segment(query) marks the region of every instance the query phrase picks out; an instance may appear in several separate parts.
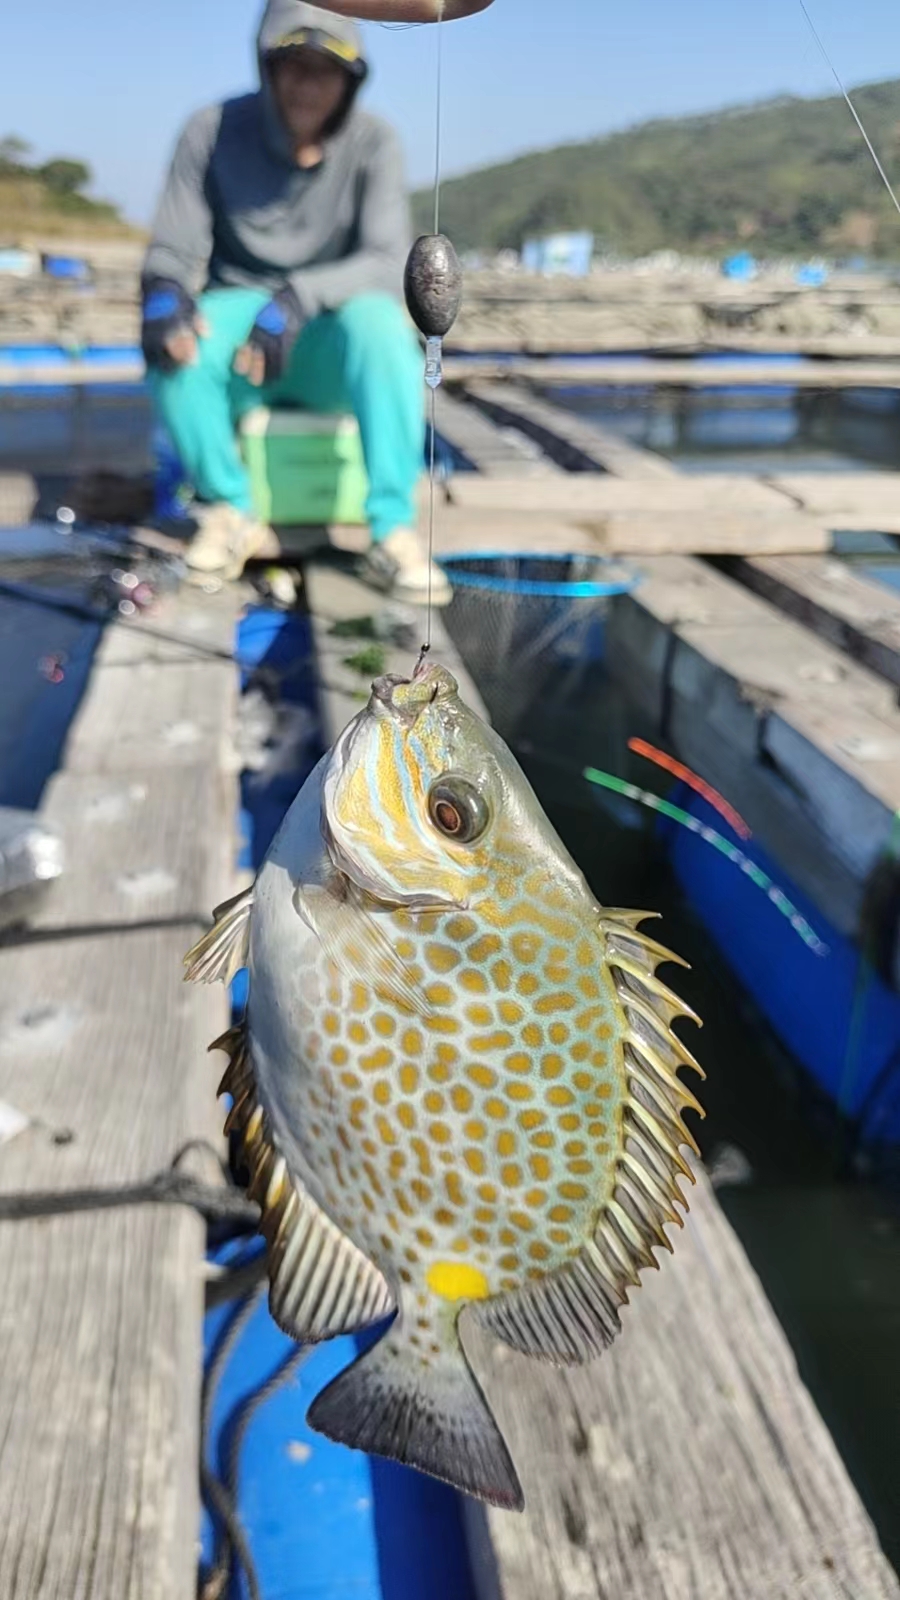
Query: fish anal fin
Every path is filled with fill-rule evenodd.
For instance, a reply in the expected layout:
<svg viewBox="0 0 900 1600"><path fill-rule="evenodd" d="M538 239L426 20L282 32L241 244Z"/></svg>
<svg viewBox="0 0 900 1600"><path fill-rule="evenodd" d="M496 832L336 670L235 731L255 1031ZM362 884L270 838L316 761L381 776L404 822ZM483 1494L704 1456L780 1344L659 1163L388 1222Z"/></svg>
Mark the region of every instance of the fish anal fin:
<svg viewBox="0 0 900 1600"><path fill-rule="evenodd" d="M406 1464L487 1503L510 1510L523 1510L524 1498L509 1452L486 1400L458 1342L453 1351L429 1364L423 1363L405 1341L402 1328L393 1329L332 1381L317 1397L307 1413L308 1426L336 1442Z"/></svg>
<svg viewBox="0 0 900 1600"><path fill-rule="evenodd" d="M608 1269L602 1270L592 1252L586 1248L567 1263L549 1273L489 1299L471 1303L467 1312L479 1325L525 1355L561 1366L580 1365L601 1354L614 1341L620 1329L618 1309L627 1299Z"/></svg>
<svg viewBox="0 0 900 1600"><path fill-rule="evenodd" d="M266 1239L270 1290L269 1303L273 1318L288 1335L302 1342L317 1342L340 1333L354 1332L383 1320L396 1309L392 1293L382 1274L347 1236L341 1232L316 1203L277 1150L265 1112L259 1102L245 1025L241 1024L229 1030L209 1048L225 1050L230 1060L219 1089L234 1099L228 1122L241 1141L241 1153L249 1175L247 1192L261 1207L260 1230Z"/></svg>
<svg viewBox="0 0 900 1600"><path fill-rule="evenodd" d="M219 981L227 984L248 961L250 917L253 905L254 890L252 886L215 908L213 926L205 932L184 958L185 980L207 984Z"/></svg>

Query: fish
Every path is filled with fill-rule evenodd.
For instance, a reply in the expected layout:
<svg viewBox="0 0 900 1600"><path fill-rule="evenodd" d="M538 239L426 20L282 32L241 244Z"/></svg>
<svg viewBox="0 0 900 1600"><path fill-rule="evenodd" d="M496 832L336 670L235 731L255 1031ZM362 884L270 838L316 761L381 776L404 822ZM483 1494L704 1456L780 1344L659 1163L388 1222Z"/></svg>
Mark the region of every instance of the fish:
<svg viewBox="0 0 900 1600"><path fill-rule="evenodd" d="M678 1076L682 1067L701 1068L671 1025L680 1015L700 1020L656 974L659 963L681 960L640 930L648 914L600 906L502 738L464 703L452 673L428 660L407 677L385 674L296 795L251 888L215 910L212 926L185 958L186 979L227 982L246 965L250 988L243 1018L211 1046L230 1058L219 1090L232 1100L225 1127L239 1136L249 1192L260 1204L273 1319L295 1340L311 1343L385 1324L381 1337L313 1399L306 1419L312 1429L341 1444L405 1463L491 1505L521 1511L525 1501L513 1460L459 1337L462 1313L520 1353L561 1366L583 1364L612 1344L629 1291L688 1206L680 1180L695 1181L683 1148L699 1151L682 1113L702 1108Z"/></svg>

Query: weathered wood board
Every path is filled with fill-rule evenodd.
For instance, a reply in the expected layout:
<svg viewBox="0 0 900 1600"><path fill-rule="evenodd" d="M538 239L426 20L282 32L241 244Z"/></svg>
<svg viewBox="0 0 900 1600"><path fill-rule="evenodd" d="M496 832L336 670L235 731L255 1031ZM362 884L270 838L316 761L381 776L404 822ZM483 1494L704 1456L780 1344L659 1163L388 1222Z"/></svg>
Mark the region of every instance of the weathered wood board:
<svg viewBox="0 0 900 1600"><path fill-rule="evenodd" d="M775 367L763 360L755 365L752 360L700 362L691 359L646 357L632 363L617 356L580 359L576 362L556 359L552 353L545 357L521 356L493 364L489 359L474 361L449 353L444 358L445 378L452 382L505 379L551 385L559 383L635 389L654 387L706 388L755 388L796 387L818 389L855 388L880 389L900 389L900 360L782 361Z"/></svg>
<svg viewBox="0 0 900 1600"><path fill-rule="evenodd" d="M538 397L522 386L470 381L463 390L495 422L519 427L542 448L547 450L559 464L572 471L599 470L615 476L636 479L669 479L678 476L677 468L659 455L636 446L600 423L580 417L575 412Z"/></svg>
<svg viewBox="0 0 900 1600"><path fill-rule="evenodd" d="M186 1139L220 1137L216 1063L207 1056L207 1044L228 1023L225 991L183 985L181 958L230 886L237 791L230 756L235 667L214 654L197 659L170 636L182 633L229 648L242 595L233 589L215 601L200 593L164 604L149 631L113 628L103 640L58 773L45 796L44 815L63 833L67 867L26 934L0 948L0 1097L32 1119L23 1132L0 1148L0 1193L104 1185L149 1177L168 1164ZM182 1207L133 1207L0 1224L0 1265L4 1286L0 1316L0 1592L6 1600L194 1600L199 1520L198 1429L202 1352L204 1227ZM203 736L171 741L165 736L174 718L190 719Z"/></svg>
<svg viewBox="0 0 900 1600"><path fill-rule="evenodd" d="M900 687L900 594L855 572L846 562L817 556L773 556L729 561L725 569L729 575L885 679Z"/></svg>
<svg viewBox="0 0 900 1600"><path fill-rule="evenodd" d="M465 455L480 472L490 475L517 472L531 474L543 472L555 473L558 469L531 440L515 429L496 426L485 418L477 408L448 393L443 384L435 393L436 430Z"/></svg>
<svg viewBox="0 0 900 1600"><path fill-rule="evenodd" d="M464 1334L522 1474L527 1507L523 1517L488 1511L486 1551L482 1512L468 1510L481 1576L479 1600L764 1600L894 1600L900 1590L832 1440L797 1370L792 1352L745 1254L705 1178L700 1175L683 1234L672 1228L675 1257L662 1256L660 1274L646 1272L624 1315L622 1336L602 1358L582 1369L547 1373L512 1352Z"/></svg>
<svg viewBox="0 0 900 1600"><path fill-rule="evenodd" d="M496 510L547 511L580 519L614 513L665 514L674 512L784 515L789 509L784 496L768 484L736 474L718 474L701 477L680 475L660 481L616 477L605 473L580 472L522 480L512 476L500 478L470 474L454 476L448 488L452 503L468 510Z"/></svg>

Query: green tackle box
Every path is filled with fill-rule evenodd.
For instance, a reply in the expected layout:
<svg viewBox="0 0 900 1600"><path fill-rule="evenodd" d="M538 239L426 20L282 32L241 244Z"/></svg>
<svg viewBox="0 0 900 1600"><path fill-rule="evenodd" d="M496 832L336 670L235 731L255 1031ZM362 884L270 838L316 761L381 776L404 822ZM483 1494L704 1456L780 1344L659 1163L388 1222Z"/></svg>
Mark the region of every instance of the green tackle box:
<svg viewBox="0 0 900 1600"><path fill-rule="evenodd" d="M355 417L341 414L326 415L298 409L271 409L261 406L246 413L239 425L240 448L249 473L254 512L261 521L274 525L364 524L368 484L358 426Z"/></svg>

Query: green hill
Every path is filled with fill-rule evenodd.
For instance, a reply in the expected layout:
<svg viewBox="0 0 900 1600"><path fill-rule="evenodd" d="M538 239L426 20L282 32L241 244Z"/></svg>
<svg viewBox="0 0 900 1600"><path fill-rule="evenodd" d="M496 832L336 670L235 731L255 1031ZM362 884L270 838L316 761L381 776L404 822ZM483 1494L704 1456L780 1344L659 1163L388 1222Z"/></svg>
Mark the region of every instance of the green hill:
<svg viewBox="0 0 900 1600"><path fill-rule="evenodd" d="M526 237L551 231L586 228L594 232L598 248L634 255L662 248L715 253L743 244L757 253L869 254L900 259L900 223L845 103L837 97L814 100L788 97L707 115L653 121L597 140L557 147L445 181L442 190L442 226L459 249L520 247ZM900 180L900 80L860 87L851 96L887 172ZM416 222L423 232L430 228L431 195L424 190L414 196Z"/></svg>
<svg viewBox="0 0 900 1600"><path fill-rule="evenodd" d="M18 242L33 236L129 237L136 231L122 219L115 205L92 199L83 192L92 180L91 170L85 163L67 158L56 158L38 165L29 160L29 145L14 136L0 138L0 243Z"/></svg>

